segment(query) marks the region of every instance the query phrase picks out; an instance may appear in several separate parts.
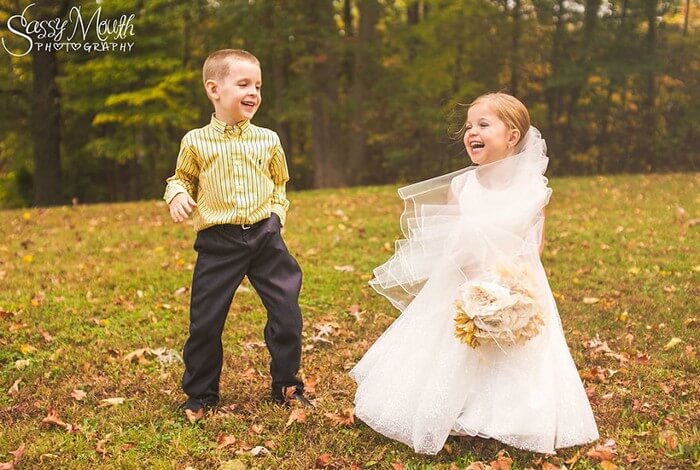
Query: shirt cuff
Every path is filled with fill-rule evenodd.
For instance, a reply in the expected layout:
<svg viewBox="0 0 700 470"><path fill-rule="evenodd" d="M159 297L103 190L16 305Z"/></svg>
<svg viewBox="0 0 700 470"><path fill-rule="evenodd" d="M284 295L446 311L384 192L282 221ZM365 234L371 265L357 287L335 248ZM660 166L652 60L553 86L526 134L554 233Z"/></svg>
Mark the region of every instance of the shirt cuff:
<svg viewBox="0 0 700 470"><path fill-rule="evenodd" d="M273 204L271 210L273 212L279 216L282 226L284 226L286 222L286 211L282 205L278 204Z"/></svg>
<svg viewBox="0 0 700 470"><path fill-rule="evenodd" d="M187 193L187 190L181 185L175 182L172 182L167 185L165 193L163 198L168 205L176 195L182 193Z"/></svg>

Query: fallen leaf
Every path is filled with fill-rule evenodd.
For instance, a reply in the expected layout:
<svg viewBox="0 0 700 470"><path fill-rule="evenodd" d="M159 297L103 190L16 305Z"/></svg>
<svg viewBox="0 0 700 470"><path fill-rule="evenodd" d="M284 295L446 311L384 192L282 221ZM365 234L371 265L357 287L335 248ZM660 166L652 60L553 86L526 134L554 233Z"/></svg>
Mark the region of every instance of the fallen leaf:
<svg viewBox="0 0 700 470"><path fill-rule="evenodd" d="M49 406L48 411L47 417L43 418L41 422L46 424L58 426L67 429L69 425L63 421L60 417L58 413L53 407Z"/></svg>
<svg viewBox="0 0 700 470"><path fill-rule="evenodd" d="M193 410L186 409L185 412L186 418L189 423L194 423L200 420L204 417L204 408L202 408L195 412L191 411Z"/></svg>
<svg viewBox="0 0 700 470"><path fill-rule="evenodd" d="M404 464L400 462L394 462L391 464L392 470L404 470Z"/></svg>
<svg viewBox="0 0 700 470"><path fill-rule="evenodd" d="M20 378L15 380L10 388L9 388L7 393L11 396L13 396L13 397L17 395L19 391L19 383L23 380Z"/></svg>
<svg viewBox="0 0 700 470"><path fill-rule="evenodd" d="M341 272L352 272L354 271L354 267L350 265L342 265L340 266L335 264L334 269Z"/></svg>
<svg viewBox="0 0 700 470"><path fill-rule="evenodd" d="M71 392L70 396L76 400L76 401L80 401L86 396L86 392L85 391L79 389L75 389Z"/></svg>
<svg viewBox="0 0 700 470"><path fill-rule="evenodd" d="M664 430L659 433L658 438L660 444L672 451L674 451L678 448L679 442L677 433L673 430Z"/></svg>
<svg viewBox="0 0 700 470"><path fill-rule="evenodd" d="M14 456L12 463L15 466L17 466L26 449L26 445L24 443L20 445L20 447L13 451L8 452Z"/></svg>
<svg viewBox="0 0 700 470"><path fill-rule="evenodd" d="M259 424L255 424L251 426L251 431L256 434L261 434L263 430L263 426Z"/></svg>
<svg viewBox="0 0 700 470"><path fill-rule="evenodd" d="M615 470L617 469L617 465L609 461L602 461L600 464L601 469L604 470Z"/></svg>
<svg viewBox="0 0 700 470"><path fill-rule="evenodd" d="M332 455L327 453L326 453L319 455L316 461L315 466L317 468L326 468L331 464L332 460Z"/></svg>
<svg viewBox="0 0 700 470"><path fill-rule="evenodd" d="M19 370L26 368L30 364L30 360L26 359L19 359L21 360L16 360L14 364L15 368Z"/></svg>
<svg viewBox="0 0 700 470"><path fill-rule="evenodd" d="M475 461L470 464L465 470L491 470L490 466L481 461Z"/></svg>
<svg viewBox="0 0 700 470"><path fill-rule="evenodd" d="M51 343L53 340L53 338L48 332L41 328L37 328L39 332L47 343Z"/></svg>
<svg viewBox="0 0 700 470"><path fill-rule="evenodd" d="M108 406L114 406L119 405L124 403L125 399L126 398L120 397L115 397L113 398L108 398L100 400L100 402L99 406L105 407Z"/></svg>
<svg viewBox="0 0 700 470"><path fill-rule="evenodd" d="M319 380L318 376L310 376L304 379L304 393L312 396L316 394L316 385L318 384Z"/></svg>
<svg viewBox="0 0 700 470"><path fill-rule="evenodd" d="M12 318L15 314L11 312L0 309L0 319L5 319Z"/></svg>
<svg viewBox="0 0 700 470"><path fill-rule="evenodd" d="M96 451L104 456L108 452L104 449L104 445L109 441L112 436L112 434L111 433L106 435L103 439L97 441L95 448Z"/></svg>
<svg viewBox="0 0 700 470"><path fill-rule="evenodd" d="M217 439L216 449L221 449L227 447L235 446L238 442L235 436L231 435L221 434ZM185 411L190 411L189 409Z"/></svg>
<svg viewBox="0 0 700 470"><path fill-rule="evenodd" d="M351 426L354 424L354 408L344 409L340 414L332 413L326 413L325 416L333 421L334 425L338 425Z"/></svg>
<svg viewBox="0 0 700 470"><path fill-rule="evenodd" d="M614 440L608 439L601 445L597 445L590 449L586 454L590 458L600 461L612 461L616 455L616 444Z"/></svg>
<svg viewBox="0 0 700 470"><path fill-rule="evenodd" d="M596 297L584 297L582 301L583 301L584 304L594 304L598 302L599 302L600 299Z"/></svg>
<svg viewBox="0 0 700 470"><path fill-rule="evenodd" d="M250 450L250 454L253 456L262 456L269 455L270 451L266 448L262 446L255 446Z"/></svg>
<svg viewBox="0 0 700 470"><path fill-rule="evenodd" d="M677 337L673 337L664 347L664 350L668 350L678 345L679 344L683 343L682 339Z"/></svg>
<svg viewBox="0 0 700 470"><path fill-rule="evenodd" d="M571 465L575 464L580 458L580 450L578 450L573 456L565 461L566 464Z"/></svg>
<svg viewBox="0 0 700 470"><path fill-rule="evenodd" d="M347 311L350 316L354 317L357 322L361 322L363 318L362 319L362 315L367 312L360 310L360 306L358 304L354 304L349 307Z"/></svg>
<svg viewBox="0 0 700 470"><path fill-rule="evenodd" d="M493 470L510 470L513 462L512 458L510 458L506 450L502 449L496 454L496 459L490 462L490 464Z"/></svg>
<svg viewBox="0 0 700 470"><path fill-rule="evenodd" d="M23 344L19 347L20 351L23 355L27 355L37 351L35 347L28 344Z"/></svg>
<svg viewBox="0 0 700 470"><path fill-rule="evenodd" d="M291 413L285 426L286 427L290 426L293 422L301 423L305 423L307 419L306 412L301 408L295 408Z"/></svg>

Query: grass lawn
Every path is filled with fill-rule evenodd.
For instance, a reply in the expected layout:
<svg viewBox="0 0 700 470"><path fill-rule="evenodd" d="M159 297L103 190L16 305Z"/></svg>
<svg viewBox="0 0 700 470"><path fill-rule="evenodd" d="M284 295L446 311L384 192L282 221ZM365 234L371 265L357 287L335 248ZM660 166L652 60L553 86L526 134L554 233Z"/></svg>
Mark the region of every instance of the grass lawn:
<svg viewBox="0 0 700 470"><path fill-rule="evenodd" d="M450 438L444 450L434 457L416 455L405 446L382 437L359 421L350 422L355 385L346 373L398 313L367 285L372 269L391 255L402 208L393 186L295 192L284 238L305 272L301 303L305 318L303 372L318 407L304 414L269 403L268 355L261 338L266 315L257 296L247 283L236 295L226 326L221 410L196 424L190 424L174 410L183 399L179 386L182 369L169 350L180 352L187 335L190 278L195 258L192 227L172 224L163 201L1 211L0 247L0 462L12 462L18 448L18 468L309 468L326 465L335 468L465 468L477 460L489 465L504 448L514 468L686 468L700 466L700 313L698 309L700 227L691 220L700 217L700 174L556 178L550 182L554 192L547 213L544 264L557 300L570 349L589 393L601 434L596 453L593 445L563 450L549 457L509 448L497 442L473 438ZM507 465L506 453L500 453L500 469ZM617 451L601 461L612 447Z"/></svg>

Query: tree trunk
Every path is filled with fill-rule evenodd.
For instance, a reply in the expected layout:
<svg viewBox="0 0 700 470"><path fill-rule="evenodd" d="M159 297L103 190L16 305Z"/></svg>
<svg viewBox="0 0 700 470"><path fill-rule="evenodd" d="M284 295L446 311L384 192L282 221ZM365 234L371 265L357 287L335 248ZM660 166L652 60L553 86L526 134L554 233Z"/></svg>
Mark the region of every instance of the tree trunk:
<svg viewBox="0 0 700 470"><path fill-rule="evenodd" d="M374 33L380 12L377 0L360 0L359 7L360 15L358 36L354 45L354 57L353 76L350 95L350 109L348 158L349 180L356 185L364 181L368 168L366 143L367 139L367 117L365 112L368 93L371 88L370 77L372 69L373 54L371 52L371 46L374 39Z"/></svg>
<svg viewBox="0 0 700 470"><path fill-rule="evenodd" d="M648 138L646 147L641 155L646 155L645 159L648 165L648 169L653 170L659 131L657 125L656 111L655 107L656 97L656 88L655 84L656 78L656 60L657 30L656 22L657 12L658 0L645 0L645 10L648 26L646 41L646 49L648 56L648 70L645 77L646 87L646 93L643 113L646 132Z"/></svg>
<svg viewBox="0 0 700 470"><path fill-rule="evenodd" d="M34 50L32 56L33 82L31 132L34 150L34 204L38 206L45 206L58 205L63 202L61 172L60 137L60 97L56 79L58 72L57 60L54 52Z"/></svg>
<svg viewBox="0 0 700 470"><path fill-rule="evenodd" d="M513 26L511 42L510 92L516 97L519 93L519 51L521 32L521 21L522 16L521 5L521 0L514 0L514 5L512 10Z"/></svg>
<svg viewBox="0 0 700 470"><path fill-rule="evenodd" d="M310 100L313 161L314 159L314 186L318 188L343 186L347 184L343 168L344 156L341 149L338 120L336 114L339 106L337 73L338 67L336 56L332 50L337 37L333 20L333 5L325 0L315 0L307 2L308 8L307 13L311 29L317 32L308 39L308 52L312 62L310 78L312 92Z"/></svg>
<svg viewBox="0 0 700 470"><path fill-rule="evenodd" d="M619 87L623 77L615 73L610 76L607 90L605 107L601 117L600 125L600 133L598 139L600 151L598 158L598 173L602 173L606 171L620 172L622 169L617 158L612 166L605 160L610 160L610 154L608 140L610 137L610 119L612 104L612 99L615 89ZM625 35L628 4L628 0L623 0L621 8L620 23L618 30L616 34L615 43L618 45Z"/></svg>
<svg viewBox="0 0 700 470"><path fill-rule="evenodd" d="M58 205L63 202L60 147L61 135L60 95L56 79L58 75L58 63L55 52L35 49L32 53L33 91L31 99L32 109L31 130L34 158L34 204L38 206ZM59 7L58 11L50 6L50 1L39 1L36 6L37 20L49 20L56 17L63 18L68 11L69 1L65 0Z"/></svg>

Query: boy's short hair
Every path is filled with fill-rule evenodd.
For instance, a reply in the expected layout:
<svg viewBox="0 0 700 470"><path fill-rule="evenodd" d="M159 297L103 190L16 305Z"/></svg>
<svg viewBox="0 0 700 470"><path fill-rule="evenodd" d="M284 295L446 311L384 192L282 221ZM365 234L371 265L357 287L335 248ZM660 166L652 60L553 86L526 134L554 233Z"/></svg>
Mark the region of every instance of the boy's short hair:
<svg viewBox="0 0 700 470"><path fill-rule="evenodd" d="M229 70L230 59L234 59L245 60L255 64L260 65L259 61L254 55L247 51L239 49L221 49L210 54L205 61L203 67L203 82L205 85L207 80L219 80L223 78L228 74Z"/></svg>

